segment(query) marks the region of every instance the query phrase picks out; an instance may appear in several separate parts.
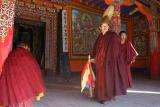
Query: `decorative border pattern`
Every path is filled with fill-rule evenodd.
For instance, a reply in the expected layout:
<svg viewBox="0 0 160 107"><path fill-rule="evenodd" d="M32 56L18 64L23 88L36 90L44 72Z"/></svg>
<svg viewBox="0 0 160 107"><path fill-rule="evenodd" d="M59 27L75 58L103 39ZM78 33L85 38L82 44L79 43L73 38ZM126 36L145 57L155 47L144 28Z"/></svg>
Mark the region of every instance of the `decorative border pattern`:
<svg viewBox="0 0 160 107"><path fill-rule="evenodd" d="M13 25L14 21L13 23L14 16L15 2L14 0L3 0L1 1L0 10L0 32L1 42L4 43L6 35L7 36L9 35L7 35L10 28L11 30Z"/></svg>

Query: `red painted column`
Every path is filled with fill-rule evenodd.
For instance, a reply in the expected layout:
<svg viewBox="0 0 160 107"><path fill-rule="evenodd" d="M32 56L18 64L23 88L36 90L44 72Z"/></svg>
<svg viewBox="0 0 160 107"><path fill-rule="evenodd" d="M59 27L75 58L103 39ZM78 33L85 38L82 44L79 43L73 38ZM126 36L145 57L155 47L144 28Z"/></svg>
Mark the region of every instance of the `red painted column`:
<svg viewBox="0 0 160 107"><path fill-rule="evenodd" d="M158 62L159 66L158 64L159 69L158 67L160 73L160 30L158 33Z"/></svg>
<svg viewBox="0 0 160 107"><path fill-rule="evenodd" d="M149 39L150 43L150 70L151 78L154 79L158 79L160 74L159 68L158 55L158 38L157 25L157 21L154 17L152 20L152 21L149 22L150 36L149 37L150 41Z"/></svg>
<svg viewBox="0 0 160 107"><path fill-rule="evenodd" d="M0 75L1 73L3 64L8 55L12 48L13 32L14 19L15 5L15 1L17 0L0 0Z"/></svg>
<svg viewBox="0 0 160 107"><path fill-rule="evenodd" d="M118 35L121 29L121 21L120 12L120 8L121 4L120 4L119 0L114 0L113 2L114 8L114 12L113 16L111 20L111 29L117 33Z"/></svg>

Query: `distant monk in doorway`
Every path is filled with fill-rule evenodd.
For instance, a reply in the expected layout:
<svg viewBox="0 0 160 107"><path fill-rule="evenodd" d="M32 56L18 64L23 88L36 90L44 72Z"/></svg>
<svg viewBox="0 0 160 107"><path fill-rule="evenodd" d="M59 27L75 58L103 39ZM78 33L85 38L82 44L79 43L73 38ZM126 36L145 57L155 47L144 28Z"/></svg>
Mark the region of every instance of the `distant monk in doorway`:
<svg viewBox="0 0 160 107"><path fill-rule="evenodd" d="M33 103L35 96L38 101L43 96L45 89L44 84L42 79L41 70L37 62L29 51L30 50L27 44L25 43L20 43L17 48L12 51L9 55L4 64L1 76L0 77L0 106L7 107L32 107L34 106Z"/></svg>
<svg viewBox="0 0 160 107"><path fill-rule="evenodd" d="M125 31L121 31L119 34L121 39L121 46L120 50L119 63L122 69L124 69L127 75L126 78L127 82L126 80L126 87L129 88L132 86L132 79L131 74L130 67L133 62L135 62L135 59L138 54L136 50L134 48L131 42L127 40L127 33Z"/></svg>
<svg viewBox="0 0 160 107"><path fill-rule="evenodd" d="M125 84L126 84L125 79L127 78L124 78L125 72L120 66L118 61L119 59L120 45L121 47L120 39L119 35L118 35L114 32L109 30L110 20L111 18L107 15L106 15L102 18L101 27L101 33L98 38L95 44L93 52L93 59L91 59L91 62L95 62L96 68L96 87L95 91L96 97L101 104L102 104L106 101L110 100L115 99L115 96L121 95L125 95L127 89ZM114 6L110 6L108 9L111 11L113 11ZM114 12L106 12L109 13L109 14ZM107 9L106 11L108 11Z"/></svg>

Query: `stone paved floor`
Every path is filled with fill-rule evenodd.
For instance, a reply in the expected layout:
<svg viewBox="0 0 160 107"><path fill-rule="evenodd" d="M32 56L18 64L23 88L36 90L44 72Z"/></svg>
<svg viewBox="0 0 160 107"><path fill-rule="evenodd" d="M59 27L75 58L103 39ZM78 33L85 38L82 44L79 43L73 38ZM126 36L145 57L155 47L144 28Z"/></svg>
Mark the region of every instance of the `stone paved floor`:
<svg viewBox="0 0 160 107"><path fill-rule="evenodd" d="M146 78L138 78L134 79L133 84L133 88L132 88L128 90L128 94L126 96L122 96L116 97L116 100L114 101L109 101L104 103L106 104L100 104L96 101L87 97L86 95L82 95L80 92L80 78L76 78L78 79L73 79L70 83L66 82L46 82L47 90L45 97L39 102L36 102L36 107L160 107L160 81L156 81L150 80Z"/></svg>

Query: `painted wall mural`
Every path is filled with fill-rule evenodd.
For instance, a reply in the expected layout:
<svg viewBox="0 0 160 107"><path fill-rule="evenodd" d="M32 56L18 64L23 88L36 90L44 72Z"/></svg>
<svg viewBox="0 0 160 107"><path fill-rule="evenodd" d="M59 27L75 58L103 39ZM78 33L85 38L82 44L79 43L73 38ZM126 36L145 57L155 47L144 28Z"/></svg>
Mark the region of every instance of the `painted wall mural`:
<svg viewBox="0 0 160 107"><path fill-rule="evenodd" d="M146 57L148 52L147 51L147 37L148 27L147 18L146 20L145 16L136 16L134 17L133 18L133 34L131 35L133 35L132 39L133 37L133 42L134 46L139 54L139 57Z"/></svg>
<svg viewBox="0 0 160 107"><path fill-rule="evenodd" d="M138 34L134 36L133 41L134 41L134 45L139 54L139 56L145 57L147 55L147 51L146 47L147 49L146 40L146 34L144 33L140 34Z"/></svg>
<svg viewBox="0 0 160 107"><path fill-rule="evenodd" d="M99 29L100 22L101 20L101 16L96 14L91 13L87 13L81 10L76 9L72 9L72 53L75 54L85 55L91 53L91 52L93 48L93 46L100 32Z"/></svg>

